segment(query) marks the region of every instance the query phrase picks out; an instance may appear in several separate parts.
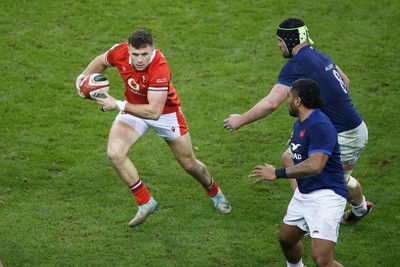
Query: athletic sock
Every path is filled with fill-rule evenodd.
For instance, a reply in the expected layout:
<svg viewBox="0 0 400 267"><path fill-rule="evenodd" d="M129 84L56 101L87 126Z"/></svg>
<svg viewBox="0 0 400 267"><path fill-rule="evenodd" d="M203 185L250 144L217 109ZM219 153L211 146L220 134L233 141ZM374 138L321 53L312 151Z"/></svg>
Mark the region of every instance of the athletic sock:
<svg viewBox="0 0 400 267"><path fill-rule="evenodd" d="M217 195L219 188L217 184L214 180L214 179L211 178L211 184L209 186L205 187L206 192L208 196L212 197L216 195Z"/></svg>
<svg viewBox="0 0 400 267"><path fill-rule="evenodd" d="M305 265L302 263L302 259L299 259L301 260L297 263L290 263L287 261L286 260L287 266L288 267L302 267Z"/></svg>
<svg viewBox="0 0 400 267"><path fill-rule="evenodd" d="M139 206L145 204L150 201L151 196L146 187L142 182L140 179L135 184L129 187L135 198Z"/></svg>
<svg viewBox="0 0 400 267"><path fill-rule="evenodd" d="M364 196L363 195L363 200L361 204L357 206L352 206L352 210L354 214L358 217L360 217L364 215L367 211L367 206L366 201Z"/></svg>

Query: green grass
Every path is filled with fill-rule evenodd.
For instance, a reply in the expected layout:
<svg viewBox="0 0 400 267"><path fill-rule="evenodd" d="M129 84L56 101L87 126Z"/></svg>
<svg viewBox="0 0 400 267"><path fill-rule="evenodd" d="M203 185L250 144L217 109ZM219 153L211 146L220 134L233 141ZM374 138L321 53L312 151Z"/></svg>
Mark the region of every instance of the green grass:
<svg viewBox="0 0 400 267"><path fill-rule="evenodd" d="M316 48L328 53L351 79L351 96L369 128L370 141L354 174L362 182L365 195L375 204L374 212L354 227L341 227L335 258L346 266L397 266L400 245L398 176L399 168L399 83L400 61L398 55L400 7L396 1L249 1L174 1L168 0L146 1L17 1L3 0L0 5L0 61L3 67L0 77L2 92L0 96L0 259L6 266L286 266L277 241L277 234L291 193L285 180L255 186L247 176L256 164L269 162L277 165L293 123L284 105L269 117L231 133L224 130L222 121L230 114L244 112L268 93L285 61L278 50L275 35L276 26L289 16L298 16L306 21ZM74 79L92 59L118 42L125 41L130 32L139 28L152 30L156 45L166 57L173 73L172 80L179 93L190 130L197 157L204 162L233 205L233 212L227 216L217 214L201 187L177 165L164 142L150 132L129 154L150 191L160 204L160 210L138 229L128 229L127 224L136 211L134 198L114 172L107 161L105 154L108 131L115 114L98 112L95 102L81 100L75 92ZM123 96L122 83L116 70L108 70L105 74L112 84L110 93L119 98ZM313 267L310 251L310 240L306 238L304 262Z"/></svg>

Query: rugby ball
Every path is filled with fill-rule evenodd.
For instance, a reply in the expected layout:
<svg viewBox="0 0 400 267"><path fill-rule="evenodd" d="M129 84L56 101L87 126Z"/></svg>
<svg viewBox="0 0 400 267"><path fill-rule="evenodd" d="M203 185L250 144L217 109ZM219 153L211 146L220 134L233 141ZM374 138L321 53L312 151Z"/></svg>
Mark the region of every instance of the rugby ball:
<svg viewBox="0 0 400 267"><path fill-rule="evenodd" d="M85 98L90 99L100 98L105 96L104 92L108 92L110 84L107 78L103 75L98 73L94 73L87 76L83 79L79 87L80 91L84 94Z"/></svg>

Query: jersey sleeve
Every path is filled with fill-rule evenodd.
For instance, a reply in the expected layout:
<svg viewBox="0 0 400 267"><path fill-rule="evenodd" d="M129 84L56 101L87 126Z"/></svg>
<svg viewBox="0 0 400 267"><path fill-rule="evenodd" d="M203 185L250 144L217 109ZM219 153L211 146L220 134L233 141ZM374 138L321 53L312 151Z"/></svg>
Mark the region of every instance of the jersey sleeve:
<svg viewBox="0 0 400 267"><path fill-rule="evenodd" d="M148 90L151 91L167 91L169 88L170 81L171 75L170 70L167 64L165 63L164 63L157 66L152 73L151 77L150 78Z"/></svg>
<svg viewBox="0 0 400 267"><path fill-rule="evenodd" d="M321 123L314 124L312 128L310 129L309 134L309 144L308 155L310 155L317 152L321 152L330 156L331 156L334 150L335 146L337 142L337 134L334 128L331 124L327 123L323 123L319 122Z"/></svg>
<svg viewBox="0 0 400 267"><path fill-rule="evenodd" d="M114 67L116 63L115 60L116 60L116 56L118 49L119 48L120 48L122 44L115 44L114 46L109 49L106 53L105 62L109 67Z"/></svg>
<svg viewBox="0 0 400 267"><path fill-rule="evenodd" d="M283 67L278 77L277 85L278 84L282 84L291 87L293 82L297 80L298 79L306 77L305 73L305 69L299 61L295 60L289 60Z"/></svg>

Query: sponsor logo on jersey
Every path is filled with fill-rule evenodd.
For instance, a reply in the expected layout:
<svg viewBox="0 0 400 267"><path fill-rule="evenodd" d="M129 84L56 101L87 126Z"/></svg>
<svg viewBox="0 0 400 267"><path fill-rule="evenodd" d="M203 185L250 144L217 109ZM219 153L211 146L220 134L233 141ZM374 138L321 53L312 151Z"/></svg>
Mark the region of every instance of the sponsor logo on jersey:
<svg viewBox="0 0 400 267"><path fill-rule="evenodd" d="M295 151L299 146L300 148L301 144L296 144L292 143L290 144L291 146L292 151Z"/></svg>
<svg viewBox="0 0 400 267"><path fill-rule="evenodd" d="M127 82L132 91L136 92L139 91L139 87L140 88L138 83L132 78L129 78Z"/></svg>
<svg viewBox="0 0 400 267"><path fill-rule="evenodd" d="M129 78L127 81L127 83L131 92L135 94L141 95L142 96L146 96L145 94L141 93L140 93L139 89L140 91L140 87L139 85L133 78Z"/></svg>
<svg viewBox="0 0 400 267"><path fill-rule="evenodd" d="M156 78L156 83L163 83L167 82L167 79L165 78L158 78L157 80Z"/></svg>
<svg viewBox="0 0 400 267"><path fill-rule="evenodd" d="M300 144L290 143L292 154L292 159L294 159L301 160L302 158L301 154L297 153L295 153L295 149L296 150L302 145Z"/></svg>

